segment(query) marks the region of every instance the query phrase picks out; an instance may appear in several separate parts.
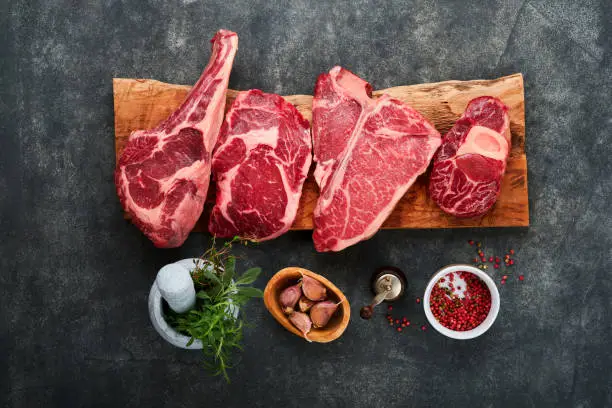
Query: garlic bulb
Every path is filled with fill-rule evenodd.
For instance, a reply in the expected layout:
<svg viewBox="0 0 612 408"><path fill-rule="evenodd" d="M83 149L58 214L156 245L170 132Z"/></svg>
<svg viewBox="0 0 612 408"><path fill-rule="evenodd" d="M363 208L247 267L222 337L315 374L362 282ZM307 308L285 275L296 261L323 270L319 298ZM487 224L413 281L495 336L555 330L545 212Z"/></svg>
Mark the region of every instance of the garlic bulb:
<svg viewBox="0 0 612 408"><path fill-rule="evenodd" d="M296 304L300 298L302 294L302 292L300 288L301 284L297 284L292 286L288 287L281 292L279 299L284 313L291 314L294 310Z"/></svg>
<svg viewBox="0 0 612 408"><path fill-rule="evenodd" d="M338 307L339 303L335 303L331 301L323 301L314 304L310 310L310 318L314 328L320 328L326 326L332 316L336 311Z"/></svg>
<svg viewBox="0 0 612 408"><path fill-rule="evenodd" d="M324 285L317 280L307 275L302 275L302 290L305 296L309 299L313 301L320 301L325 299L327 290Z"/></svg>
<svg viewBox="0 0 612 408"><path fill-rule="evenodd" d="M316 303L304 296L301 296L298 303L299 310L302 312L308 312L309 309Z"/></svg>
<svg viewBox="0 0 612 408"><path fill-rule="evenodd" d="M303 333L304 337L307 341L311 342L307 335L311 331L312 325L311 319L306 313L298 312L294 312L289 315L289 319L294 326Z"/></svg>

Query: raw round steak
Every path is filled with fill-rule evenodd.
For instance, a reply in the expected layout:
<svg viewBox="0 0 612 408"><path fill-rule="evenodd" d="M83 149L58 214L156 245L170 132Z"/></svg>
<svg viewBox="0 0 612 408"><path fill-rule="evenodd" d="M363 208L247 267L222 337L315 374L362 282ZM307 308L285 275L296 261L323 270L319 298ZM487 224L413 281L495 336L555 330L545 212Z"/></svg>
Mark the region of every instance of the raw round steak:
<svg viewBox="0 0 612 408"><path fill-rule="evenodd" d="M115 182L119 198L124 209L131 217L133 223L158 247L177 247L183 243L201 215L210 180L211 153L216 143L223 118L228 82L238 42L237 34L226 30L219 30L212 40L212 53L209 63L181 106L167 119L151 130L139 130L132 133L118 162L115 174Z"/></svg>
<svg viewBox="0 0 612 408"><path fill-rule="evenodd" d="M317 164L315 178L320 188L320 196L314 211L314 228L313 239L317 251L338 251L374 235L419 175L425 171L441 141L441 137L432 124L419 113L403 102L385 95L372 100L372 86L349 71L335 66L328 74L321 74L317 81L313 103L313 125L314 159Z"/></svg>
<svg viewBox="0 0 612 408"><path fill-rule="evenodd" d="M226 116L221 132L219 145L215 151L212 166L213 176L216 182L216 201L209 223L209 232L218 237L238 237L256 241L262 241L275 238L288 231L295 218L303 185L312 161L312 143L308 123L293 105L278 95L264 93L258 89L245 92L240 92Z"/></svg>
<svg viewBox="0 0 612 408"><path fill-rule="evenodd" d="M494 204L499 196L502 178L505 171L511 140L509 124L508 108L497 98L485 96L470 101L463 115L444 138L442 146L434 158L434 166L430 177L429 190L432 198L442 210L457 217L474 217L484 215Z"/></svg>

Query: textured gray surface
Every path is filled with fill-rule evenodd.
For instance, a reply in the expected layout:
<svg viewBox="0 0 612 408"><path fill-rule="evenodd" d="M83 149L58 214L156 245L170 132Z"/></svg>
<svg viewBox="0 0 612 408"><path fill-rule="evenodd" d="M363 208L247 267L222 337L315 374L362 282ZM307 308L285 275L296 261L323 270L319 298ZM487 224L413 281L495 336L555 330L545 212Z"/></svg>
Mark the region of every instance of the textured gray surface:
<svg viewBox="0 0 612 408"><path fill-rule="evenodd" d="M37 1L0 3L0 228L4 235L0 249L0 401L10 407L69 406L333 406L362 407L391 406L594 407L612 406L611 336L612 286L607 276L611 266L612 120L612 8L609 1L524 1L459 2L447 1L397 2L219 1L214 2L92 1ZM347 293L354 315L369 296L367 281L372 270L382 264L398 265L409 274L408 297L395 307L417 323L425 318L413 300L425 287L428 276L445 264L470 259L465 239L477 237L499 252L510 247L517 249L517 269L528 277L522 285L512 279L501 289L502 303L498 321L484 337L468 342L450 341L431 331L412 330L396 336L381 316L367 323L355 317L342 339L329 345L310 345L287 333L267 313L261 303L253 303L246 310L254 325L245 332L244 353L229 385L202 372L198 353L172 348L158 336L149 323L145 298L158 269L167 262L199 254L208 242L206 234L194 234L180 250L156 250L137 229L123 220L112 181L114 163L111 77L148 77L170 82L193 83L210 55L208 40L220 26L239 32L240 46L230 85L236 89L260 88L285 94L310 93L317 75L340 63L372 82L375 88L450 79L492 78L519 71L525 74L531 227L527 229L410 231L384 231L368 241L338 254L315 254L308 233L294 232L268 243L239 251L248 257L243 266L259 265L265 268L259 287L280 267L297 264L325 274Z"/></svg>

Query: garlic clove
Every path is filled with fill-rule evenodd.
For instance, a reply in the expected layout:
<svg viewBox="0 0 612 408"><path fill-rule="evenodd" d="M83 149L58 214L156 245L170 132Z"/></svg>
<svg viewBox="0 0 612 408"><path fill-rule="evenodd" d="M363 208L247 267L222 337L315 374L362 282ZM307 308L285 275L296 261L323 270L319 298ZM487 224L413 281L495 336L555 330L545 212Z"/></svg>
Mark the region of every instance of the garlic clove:
<svg viewBox="0 0 612 408"><path fill-rule="evenodd" d="M320 301L325 299L327 290L324 285L317 280L307 275L302 275L302 290L305 296L309 299L313 301Z"/></svg>
<svg viewBox="0 0 612 408"><path fill-rule="evenodd" d="M324 327L328 323L332 316L336 311L340 303L335 303L331 301L323 301L317 303L313 305L310 311L310 317L314 328L319 328Z"/></svg>
<svg viewBox="0 0 612 408"><path fill-rule="evenodd" d="M302 292L300 288L301 283L288 287L282 291L279 297L283 312L286 314L291 314L294 310L295 305L299 300L302 295Z"/></svg>
<svg viewBox="0 0 612 408"><path fill-rule="evenodd" d="M312 323L310 317L306 313L298 312L294 312L289 315L289 319L294 326L303 333L304 337L307 341L311 342L307 335L310 331L312 327Z"/></svg>
<svg viewBox="0 0 612 408"><path fill-rule="evenodd" d="M309 299L305 296L301 296L298 303L299 310L302 312L308 312L315 303L315 302Z"/></svg>

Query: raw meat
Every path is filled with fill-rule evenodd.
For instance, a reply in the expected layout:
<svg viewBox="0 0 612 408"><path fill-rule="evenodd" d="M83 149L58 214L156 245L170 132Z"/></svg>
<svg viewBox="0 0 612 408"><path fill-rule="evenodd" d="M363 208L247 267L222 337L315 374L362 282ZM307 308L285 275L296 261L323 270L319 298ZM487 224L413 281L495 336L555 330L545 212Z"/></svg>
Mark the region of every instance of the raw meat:
<svg viewBox="0 0 612 408"><path fill-rule="evenodd" d="M266 94L258 89L239 93L227 114L221 130L220 142L213 156L212 169L217 188L216 203L210 218L209 231L217 237L239 236L250 240L261 241L272 239L286 232L294 222L303 185L312 161L312 143L309 123L292 104L275 94Z"/></svg>
<svg viewBox="0 0 612 408"><path fill-rule="evenodd" d="M237 34L226 30L219 30L211 41L213 45L211 58L203 73L182 104L170 117L151 130L139 130L132 133L117 165L115 180L118 195L124 209L131 217L133 223L158 247L178 247L184 242L201 214L209 185L211 165L211 153L216 143L223 118L228 82L238 42Z"/></svg>
<svg viewBox="0 0 612 408"><path fill-rule="evenodd" d="M429 190L432 198L442 210L457 217L472 217L484 215L494 204L500 192L501 182L505 169L511 140L509 124L508 108L497 98L485 96L471 100L462 116L444 138L442 146L434 158L434 166L430 177Z"/></svg>
<svg viewBox="0 0 612 408"><path fill-rule="evenodd" d="M313 239L317 251L338 251L374 235L399 201L420 174L424 172L441 142L441 137L432 124L414 109L402 102L385 95L375 100L371 98L372 87L354 74L340 67L335 67L327 74L321 74L317 81L313 103L313 125L314 159L317 164L315 178L320 188L320 196L314 211L314 228Z"/></svg>

